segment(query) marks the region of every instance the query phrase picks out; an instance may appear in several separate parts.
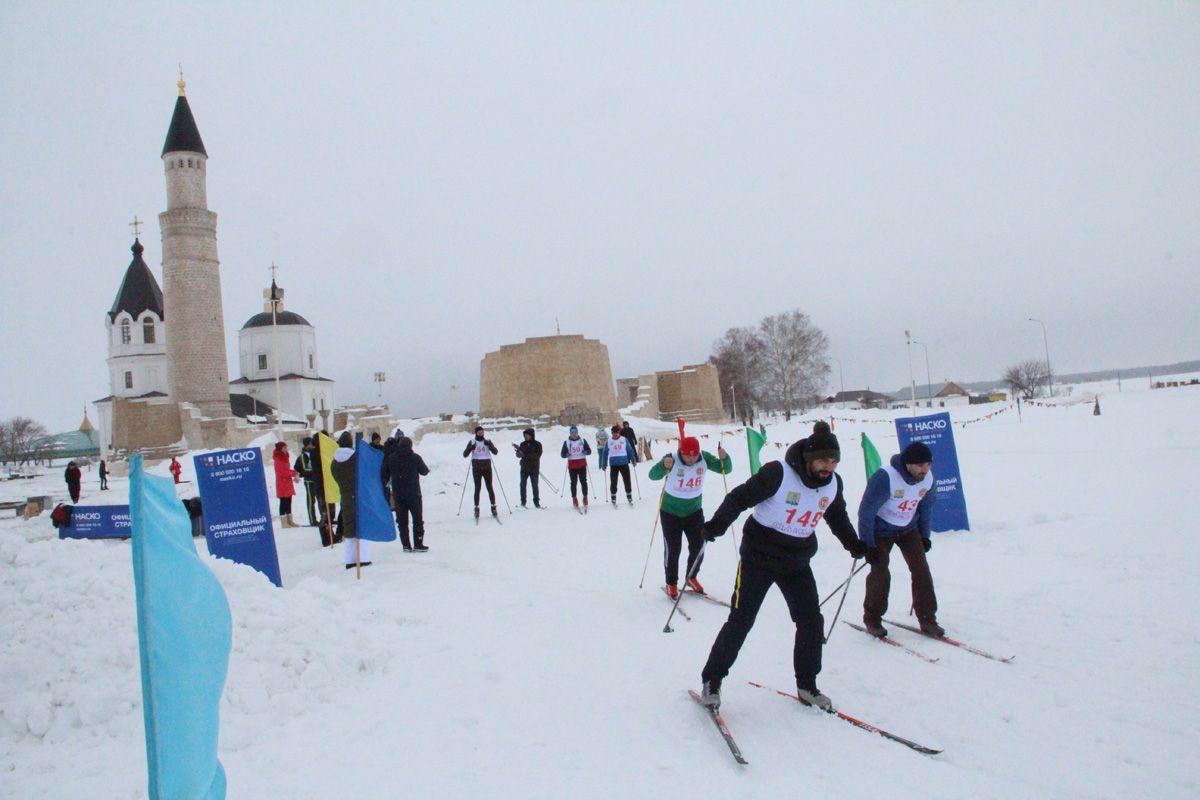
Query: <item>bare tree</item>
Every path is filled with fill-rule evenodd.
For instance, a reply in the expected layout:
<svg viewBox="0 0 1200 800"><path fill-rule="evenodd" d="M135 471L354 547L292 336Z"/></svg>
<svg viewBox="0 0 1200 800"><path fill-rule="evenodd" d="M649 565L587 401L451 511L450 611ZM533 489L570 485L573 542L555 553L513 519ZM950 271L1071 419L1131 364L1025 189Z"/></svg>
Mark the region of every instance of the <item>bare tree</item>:
<svg viewBox="0 0 1200 800"><path fill-rule="evenodd" d="M47 431L43 425L28 417L15 417L0 424L0 463L24 464L38 458L44 448Z"/></svg>
<svg viewBox="0 0 1200 800"><path fill-rule="evenodd" d="M1050 371L1046 362L1035 359L1029 359L1007 367L1002 379L1011 387L1013 394L1018 394L1025 399L1029 399L1037 395L1039 387L1047 385L1050 377Z"/></svg>
<svg viewBox="0 0 1200 800"><path fill-rule="evenodd" d="M831 370L827 362L828 337L799 309L763 318L759 325L759 337L763 343L761 380L759 384L759 394L766 407L783 412L789 421L793 410L802 410L801 404L818 396Z"/></svg>
<svg viewBox="0 0 1200 800"><path fill-rule="evenodd" d="M730 328L722 338L714 343L713 352L709 360L717 369L723 403L731 417L737 416L742 423L753 422L755 407L759 404L758 383L762 368L762 359L765 346L753 327Z"/></svg>

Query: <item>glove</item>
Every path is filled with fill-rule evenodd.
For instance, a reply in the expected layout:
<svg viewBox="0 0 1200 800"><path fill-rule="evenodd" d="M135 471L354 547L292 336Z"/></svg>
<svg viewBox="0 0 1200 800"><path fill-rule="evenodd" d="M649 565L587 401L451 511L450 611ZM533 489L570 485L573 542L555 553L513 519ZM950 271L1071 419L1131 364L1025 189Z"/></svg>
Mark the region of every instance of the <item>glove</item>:
<svg viewBox="0 0 1200 800"><path fill-rule="evenodd" d="M857 539L852 541L846 549L852 557L855 560L863 558L867 554L868 550L867 546L860 540Z"/></svg>
<svg viewBox="0 0 1200 800"><path fill-rule="evenodd" d="M707 542L712 542L722 534L716 533L707 526L709 525L704 525L701 529L702 538Z"/></svg>
<svg viewBox="0 0 1200 800"><path fill-rule="evenodd" d="M932 548L932 543L931 538L923 537L922 540L924 551L925 553L929 553Z"/></svg>
<svg viewBox="0 0 1200 800"><path fill-rule="evenodd" d="M864 557L867 563L872 565L876 564L879 558L879 550L875 547L867 547Z"/></svg>

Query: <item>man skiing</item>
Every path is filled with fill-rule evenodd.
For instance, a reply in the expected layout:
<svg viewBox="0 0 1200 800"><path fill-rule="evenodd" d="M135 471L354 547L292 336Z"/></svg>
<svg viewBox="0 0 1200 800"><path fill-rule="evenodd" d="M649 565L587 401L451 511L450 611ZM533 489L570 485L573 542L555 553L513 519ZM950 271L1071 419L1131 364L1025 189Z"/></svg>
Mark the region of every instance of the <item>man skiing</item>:
<svg viewBox="0 0 1200 800"><path fill-rule="evenodd" d="M484 430L482 426L476 426L474 438L469 441L463 453L463 458L470 457L474 487L474 518L479 519L479 506L481 483L485 483L489 497L492 517L498 517L495 494L492 479L492 454L498 454L498 450L492 442L484 437Z"/></svg>
<svg viewBox="0 0 1200 800"><path fill-rule="evenodd" d="M536 508L541 508L539 500L539 485L540 461L543 451L542 443L536 440L534 428L526 428L523 432L523 441L519 444L513 444L514 451L520 460L520 504L522 508L526 508L527 498L526 482L532 480L532 495L533 503Z"/></svg>
<svg viewBox="0 0 1200 800"><path fill-rule="evenodd" d="M596 436L599 471L602 473L607 471L607 451L608 433L602 428L597 430Z"/></svg>
<svg viewBox="0 0 1200 800"><path fill-rule="evenodd" d="M866 581L863 621L868 634L882 638L888 634L881 621L887 609L890 586L889 554L893 546L898 547L908 566L911 576L912 602L922 633L938 637L945 636L945 631L936 621L937 603L932 579L926 556L932 546L930 527L932 507L936 501L931 450L923 442L913 441L899 454L892 457L887 465L879 468L870 478L859 506L859 532L870 568Z"/></svg>
<svg viewBox="0 0 1200 800"><path fill-rule="evenodd" d="M678 596L678 562L682 547L682 539L686 535L688 548L686 587L701 595L705 592L697 578L699 562L702 558L704 522L702 504L702 494L705 477L709 469L727 473L731 468L731 461L723 447L718 446L717 457L703 450L695 437L684 437L680 442L677 456L669 454L651 468L648 475L651 480L666 479L660 510L664 547L664 562L667 594L673 599Z"/></svg>
<svg viewBox="0 0 1200 800"><path fill-rule="evenodd" d="M619 425L612 425L611 430L611 436L608 443L608 462L610 470L610 501L616 506L616 495L619 476L623 477L624 486L628 502L633 505L630 465L638 463L634 445L630 443L631 439L623 436Z"/></svg>
<svg viewBox="0 0 1200 800"><path fill-rule="evenodd" d="M817 421L810 436L791 444L782 463L774 461L764 464L758 473L732 490L706 525L704 536L710 541L723 534L743 510L753 507L753 514L744 526L737 577L729 616L718 634L702 672L702 703L719 708L721 683L734 663L769 588L776 583L783 595L796 628L793 658L798 695L802 702L828 710L833 704L816 686L816 677L821 669L824 624L810 562L818 547L815 531L822 518L849 553L860 558L866 549L858 538L846 510L841 477L834 471L840 459L840 444L826 422Z"/></svg>
<svg viewBox="0 0 1200 800"><path fill-rule="evenodd" d="M577 484L581 484L582 488L584 514L588 506L587 456L592 452L590 446L586 440L580 437L577 426L570 426L569 435L561 447L561 457L567 459L567 465L570 478L570 488L573 505L577 510L580 504L576 493Z"/></svg>

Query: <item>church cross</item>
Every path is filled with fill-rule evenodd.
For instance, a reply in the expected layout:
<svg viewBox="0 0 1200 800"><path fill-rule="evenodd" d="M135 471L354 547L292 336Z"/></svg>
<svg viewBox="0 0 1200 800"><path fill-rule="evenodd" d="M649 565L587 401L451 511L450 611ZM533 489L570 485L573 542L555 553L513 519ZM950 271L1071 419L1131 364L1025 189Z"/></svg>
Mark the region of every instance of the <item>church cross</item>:
<svg viewBox="0 0 1200 800"><path fill-rule="evenodd" d="M140 226L144 223L135 216L134 220L128 225L133 228L135 238L139 237L140 231Z"/></svg>

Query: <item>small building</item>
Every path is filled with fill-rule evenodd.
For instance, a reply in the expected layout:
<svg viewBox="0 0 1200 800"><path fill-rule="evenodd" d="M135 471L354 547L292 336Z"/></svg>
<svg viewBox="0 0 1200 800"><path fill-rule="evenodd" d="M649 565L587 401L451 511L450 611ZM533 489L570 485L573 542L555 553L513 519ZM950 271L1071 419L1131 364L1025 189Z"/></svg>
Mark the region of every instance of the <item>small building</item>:
<svg viewBox="0 0 1200 800"><path fill-rule="evenodd" d="M887 409L893 402L891 396L873 391L868 389L839 392L824 399L820 404L822 408L859 409Z"/></svg>
<svg viewBox="0 0 1200 800"><path fill-rule="evenodd" d="M936 406L944 408L949 407L966 406L971 403L971 396L969 392L954 382L947 382L938 393L934 394L933 401Z"/></svg>

